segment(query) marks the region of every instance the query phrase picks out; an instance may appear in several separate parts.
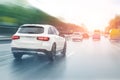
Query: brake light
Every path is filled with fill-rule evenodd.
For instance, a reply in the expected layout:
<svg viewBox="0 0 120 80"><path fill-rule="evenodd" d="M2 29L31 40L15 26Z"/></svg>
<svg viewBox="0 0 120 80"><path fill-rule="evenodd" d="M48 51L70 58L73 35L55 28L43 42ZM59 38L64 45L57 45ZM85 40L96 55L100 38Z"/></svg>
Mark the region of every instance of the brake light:
<svg viewBox="0 0 120 80"><path fill-rule="evenodd" d="M12 40L20 39L20 36L13 35L12 38Z"/></svg>
<svg viewBox="0 0 120 80"><path fill-rule="evenodd" d="M45 41L49 41L50 38L49 37L45 37L39 36L41 37L37 37L37 40Z"/></svg>

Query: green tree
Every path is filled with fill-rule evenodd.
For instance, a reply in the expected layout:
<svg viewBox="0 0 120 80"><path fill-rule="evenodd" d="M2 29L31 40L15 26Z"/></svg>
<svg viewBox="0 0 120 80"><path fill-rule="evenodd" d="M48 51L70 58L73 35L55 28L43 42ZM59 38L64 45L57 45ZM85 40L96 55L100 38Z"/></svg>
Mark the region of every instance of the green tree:
<svg viewBox="0 0 120 80"><path fill-rule="evenodd" d="M111 20L110 21L109 25L110 29L112 28L116 28L116 29L120 28L120 15L116 15L118 16L115 16L115 18Z"/></svg>

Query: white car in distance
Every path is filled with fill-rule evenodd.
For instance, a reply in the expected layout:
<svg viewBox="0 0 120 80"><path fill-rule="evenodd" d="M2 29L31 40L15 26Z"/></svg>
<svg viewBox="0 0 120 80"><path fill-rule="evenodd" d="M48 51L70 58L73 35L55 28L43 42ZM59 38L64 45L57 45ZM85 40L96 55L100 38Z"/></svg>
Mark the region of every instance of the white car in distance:
<svg viewBox="0 0 120 80"><path fill-rule="evenodd" d="M77 41L82 41L83 40L83 36L82 36L81 32L74 32L72 35L71 39L73 39L71 40L76 42Z"/></svg>
<svg viewBox="0 0 120 80"><path fill-rule="evenodd" d="M65 56L66 54L66 42L65 38L64 38L60 36L59 37L59 33L58 31L54 26L45 24L25 24L21 26L20 27L17 31L12 37L11 48L11 50L15 59L17 60L21 60L22 56L25 54L36 54L36 53L38 54L42 52L42 53L46 54L51 61L53 61L57 52L57 51L61 51L62 55Z"/></svg>

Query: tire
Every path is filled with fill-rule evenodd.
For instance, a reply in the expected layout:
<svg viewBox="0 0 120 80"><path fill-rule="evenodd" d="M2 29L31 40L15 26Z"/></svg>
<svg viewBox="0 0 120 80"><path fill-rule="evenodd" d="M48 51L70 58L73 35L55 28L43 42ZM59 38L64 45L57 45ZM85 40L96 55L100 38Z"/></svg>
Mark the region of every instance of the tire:
<svg viewBox="0 0 120 80"><path fill-rule="evenodd" d="M21 59L23 55L24 54L18 53L13 53L14 58L17 60L21 60Z"/></svg>
<svg viewBox="0 0 120 80"><path fill-rule="evenodd" d="M53 44L52 48L49 54L48 55L50 61L54 61L56 52L56 44Z"/></svg>
<svg viewBox="0 0 120 80"><path fill-rule="evenodd" d="M63 50L61 53L63 56L66 56L66 51L67 43L65 42Z"/></svg>

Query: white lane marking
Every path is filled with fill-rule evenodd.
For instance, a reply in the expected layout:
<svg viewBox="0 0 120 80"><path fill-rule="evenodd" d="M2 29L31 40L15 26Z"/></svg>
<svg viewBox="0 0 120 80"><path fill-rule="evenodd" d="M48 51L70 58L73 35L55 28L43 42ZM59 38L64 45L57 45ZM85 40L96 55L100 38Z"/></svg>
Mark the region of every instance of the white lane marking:
<svg viewBox="0 0 120 80"><path fill-rule="evenodd" d="M11 56L13 54L7 54L9 55L4 55L2 56L1 54L0 59L2 58L5 59L7 57Z"/></svg>

